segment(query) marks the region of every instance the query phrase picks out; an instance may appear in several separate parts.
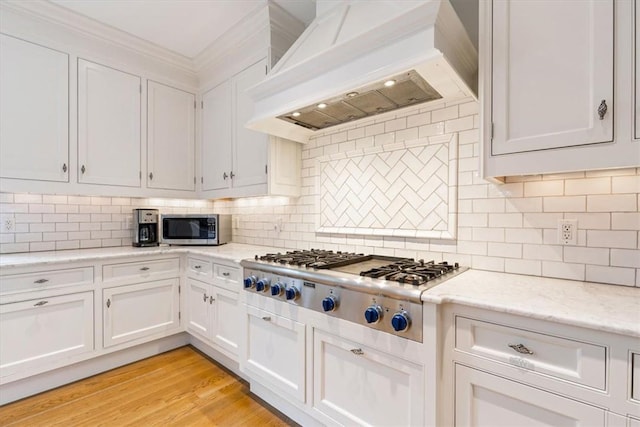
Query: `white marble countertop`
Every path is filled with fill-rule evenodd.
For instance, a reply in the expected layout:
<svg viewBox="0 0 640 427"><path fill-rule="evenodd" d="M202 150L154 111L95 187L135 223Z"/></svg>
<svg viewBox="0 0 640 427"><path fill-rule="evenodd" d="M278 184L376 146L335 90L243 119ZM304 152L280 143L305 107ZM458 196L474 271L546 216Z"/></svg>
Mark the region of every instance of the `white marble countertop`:
<svg viewBox="0 0 640 427"><path fill-rule="evenodd" d="M195 255L214 256L219 258L237 262L243 259L272 252L283 252L288 249L233 243L219 246L164 246L140 248L136 247L122 247L87 249L7 254L0 255L0 269L15 267L34 266L80 261L102 260L115 258L187 253Z"/></svg>
<svg viewBox="0 0 640 427"><path fill-rule="evenodd" d="M636 337L640 337L640 292L639 288L512 274L475 270L469 270L423 293L422 297L423 301L439 304L446 303L454 303L550 321L557 322Z"/></svg>

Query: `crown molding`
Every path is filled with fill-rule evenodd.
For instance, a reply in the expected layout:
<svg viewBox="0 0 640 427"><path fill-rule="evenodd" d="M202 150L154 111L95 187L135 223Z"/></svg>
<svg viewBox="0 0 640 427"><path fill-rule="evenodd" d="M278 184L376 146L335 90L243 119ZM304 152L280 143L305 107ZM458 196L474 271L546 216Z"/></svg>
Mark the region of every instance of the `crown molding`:
<svg viewBox="0 0 640 427"><path fill-rule="evenodd" d="M193 61L189 58L129 34L44 0L32 0L28 1L12 0L2 0L0 4L0 11L5 10L24 15L31 18L60 26L68 30L109 43L118 47L154 60L163 62L195 77Z"/></svg>

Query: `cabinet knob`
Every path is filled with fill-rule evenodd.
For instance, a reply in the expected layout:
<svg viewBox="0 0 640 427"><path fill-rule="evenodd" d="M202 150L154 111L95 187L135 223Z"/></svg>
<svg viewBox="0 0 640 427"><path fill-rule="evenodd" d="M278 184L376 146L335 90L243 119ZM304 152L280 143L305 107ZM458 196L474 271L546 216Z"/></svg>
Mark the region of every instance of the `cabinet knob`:
<svg viewBox="0 0 640 427"><path fill-rule="evenodd" d="M527 354L531 355L534 353L522 344L508 344L508 346L517 352L523 354Z"/></svg>
<svg viewBox="0 0 640 427"><path fill-rule="evenodd" d="M151 171L149 174L149 179L152 180L153 180L153 174Z"/></svg>
<svg viewBox="0 0 640 427"><path fill-rule="evenodd" d="M271 317L269 316L265 316L261 318L263 319L261 320L267 321L271 321Z"/></svg>
<svg viewBox="0 0 640 427"><path fill-rule="evenodd" d="M81 168L81 172L83 175L86 171L86 169L84 165L82 165Z"/></svg>
<svg viewBox="0 0 640 427"><path fill-rule="evenodd" d="M212 295L211 297L210 295L209 299L209 303L212 304L215 300Z"/></svg>
<svg viewBox="0 0 640 427"><path fill-rule="evenodd" d="M230 273L228 272L223 272L222 275L226 277L230 276Z"/></svg>
<svg viewBox="0 0 640 427"><path fill-rule="evenodd" d="M350 350L353 354L358 355L364 355L364 351L360 348L355 348Z"/></svg>
<svg viewBox="0 0 640 427"><path fill-rule="evenodd" d="M230 173L230 178L233 179L234 179L235 175L232 170Z"/></svg>
<svg viewBox="0 0 640 427"><path fill-rule="evenodd" d="M48 303L48 301L46 300L42 300L44 301L40 301L34 304L35 308L36 307L42 306Z"/></svg>
<svg viewBox="0 0 640 427"><path fill-rule="evenodd" d="M34 281L35 284L41 284L45 283L49 281L50 280L46 279L42 278L44 279L39 279Z"/></svg>
<svg viewBox="0 0 640 427"><path fill-rule="evenodd" d="M599 117L600 120L603 120L605 115L606 115L608 107L607 108L606 100L602 100L597 110Z"/></svg>
<svg viewBox="0 0 640 427"><path fill-rule="evenodd" d="M194 269L201 269L201 265L196 265L195 264Z"/></svg>
<svg viewBox="0 0 640 427"><path fill-rule="evenodd" d="M64 163L62 167L63 172L66 173L68 168L67 167L66 163Z"/></svg>
<svg viewBox="0 0 640 427"><path fill-rule="evenodd" d="M151 268L145 266L145 267L140 268L140 271L147 271Z"/></svg>
<svg viewBox="0 0 640 427"><path fill-rule="evenodd" d="M107 308L110 308L111 302L109 298L106 303Z"/></svg>
<svg viewBox="0 0 640 427"><path fill-rule="evenodd" d="M208 297L206 294L206 292L203 296L203 300L206 304Z"/></svg>
<svg viewBox="0 0 640 427"><path fill-rule="evenodd" d="M223 180L226 180L228 178L228 174L225 172L223 172Z"/></svg>

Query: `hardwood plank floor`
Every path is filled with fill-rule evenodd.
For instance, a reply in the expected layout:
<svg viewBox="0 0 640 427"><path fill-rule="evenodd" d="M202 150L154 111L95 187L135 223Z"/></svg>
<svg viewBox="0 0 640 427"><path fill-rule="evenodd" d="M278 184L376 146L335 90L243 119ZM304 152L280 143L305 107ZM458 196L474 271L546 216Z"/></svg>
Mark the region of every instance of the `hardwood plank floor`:
<svg viewBox="0 0 640 427"><path fill-rule="evenodd" d="M248 384L220 366L192 347L187 346L112 370L89 378L0 407L0 426L187 426L296 426L297 424L249 392Z"/></svg>

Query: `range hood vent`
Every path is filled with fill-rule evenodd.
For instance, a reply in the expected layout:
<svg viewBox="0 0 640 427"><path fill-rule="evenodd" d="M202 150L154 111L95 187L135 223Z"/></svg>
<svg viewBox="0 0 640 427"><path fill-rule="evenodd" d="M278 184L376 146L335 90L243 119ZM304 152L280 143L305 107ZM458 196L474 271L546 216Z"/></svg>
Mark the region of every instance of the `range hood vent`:
<svg viewBox="0 0 640 427"><path fill-rule="evenodd" d="M476 95L477 81L477 53L453 8L448 0L363 1L359 0L347 0L322 11L276 65L264 81L248 90L254 102L254 114L246 126L252 129L304 143L317 131L412 105L438 100L453 100Z"/></svg>
<svg viewBox="0 0 640 427"><path fill-rule="evenodd" d="M313 105L307 106L280 116L277 118L313 130L318 130L352 121L404 107L440 99L443 97L414 70L406 73L351 91L341 96L325 100Z"/></svg>

